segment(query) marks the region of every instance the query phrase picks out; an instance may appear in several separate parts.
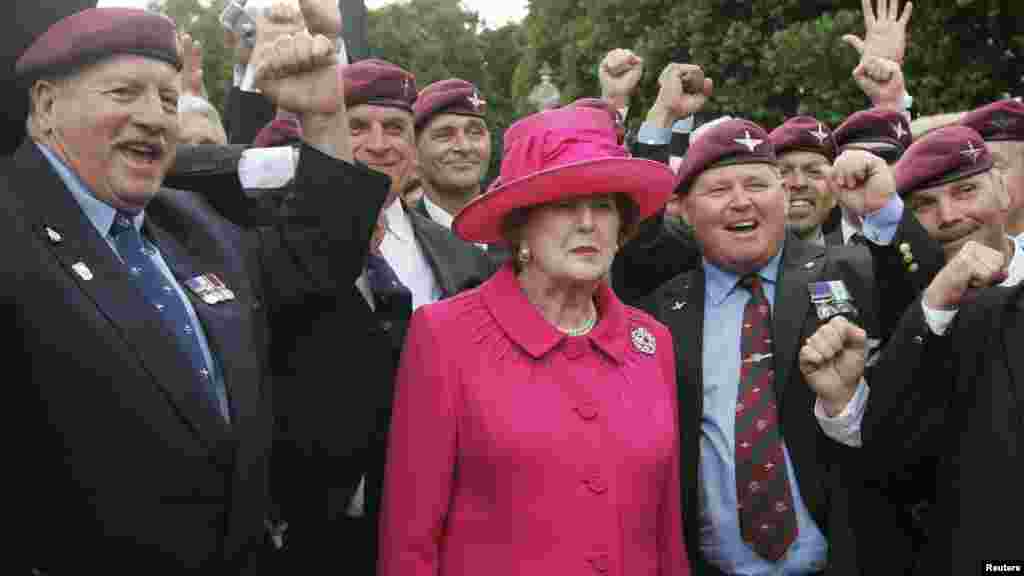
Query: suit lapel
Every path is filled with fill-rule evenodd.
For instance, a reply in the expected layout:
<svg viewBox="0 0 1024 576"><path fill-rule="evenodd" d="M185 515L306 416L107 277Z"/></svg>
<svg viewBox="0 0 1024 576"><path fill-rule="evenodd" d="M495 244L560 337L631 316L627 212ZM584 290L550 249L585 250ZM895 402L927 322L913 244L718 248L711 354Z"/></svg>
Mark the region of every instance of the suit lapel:
<svg viewBox="0 0 1024 576"><path fill-rule="evenodd" d="M825 234L825 244L828 246L840 246L844 244L844 241L841 226Z"/></svg>
<svg viewBox="0 0 1024 576"><path fill-rule="evenodd" d="M1024 384L1024 356L1021 352L1021 346L1024 341L1024 283L1016 289L1016 295L1011 295L1010 306L1005 310L1002 330L1003 350L1008 366L1010 380L1007 384L1011 397L1014 402L1010 409L1017 413L1018 424L1024 429ZM1015 298L1017 303L1012 303Z"/></svg>
<svg viewBox="0 0 1024 576"><path fill-rule="evenodd" d="M223 425L201 395L189 362L175 344L175 339L152 306L147 303L122 263L85 215L63 183L33 143L27 142L18 153L16 161L32 192L22 195L31 218L35 220L32 224L66 272L122 337L125 351L134 356L162 389L199 436L212 448L225 434ZM60 242L50 240L48 229L57 232L62 238Z"/></svg>
<svg viewBox="0 0 1024 576"><path fill-rule="evenodd" d="M702 362L703 350L704 291L705 279L702 267L690 273L680 276L670 282L659 295L657 302L657 318L668 326L673 336L673 343L676 360L680 442L681 464L682 492L684 509L696 510L698 505L697 498L700 425L703 408ZM697 533L687 535L687 542L697 542ZM687 522L687 527L694 527L696 523Z"/></svg>
<svg viewBox="0 0 1024 576"><path fill-rule="evenodd" d="M445 243L436 237L435 232L423 222L433 223L412 210L407 213L416 238L423 251L434 274L435 278L442 292L442 297L447 297L457 294L460 285L452 272L455 267L454 255L444 251Z"/></svg>
<svg viewBox="0 0 1024 576"><path fill-rule="evenodd" d="M212 355L218 363L228 395L233 427L237 428L246 414L245 410L257 400L259 391L253 386L241 385L253 381L252 372L258 369L258 355L252 353L250 347L251 317L246 309L242 287L233 282L221 267L209 265L191 257L184 247L171 235L147 219L146 230L185 293L202 324ZM237 294L235 299L208 305L187 287L185 282L199 275L213 273Z"/></svg>
<svg viewBox="0 0 1024 576"><path fill-rule="evenodd" d="M778 400L780 414L784 413L783 406L786 388L793 370L804 324L810 305L808 283L816 281L824 271L825 252L823 247L800 241L792 236L787 237L775 293L773 316L773 337L776 378L775 383L775 390Z"/></svg>

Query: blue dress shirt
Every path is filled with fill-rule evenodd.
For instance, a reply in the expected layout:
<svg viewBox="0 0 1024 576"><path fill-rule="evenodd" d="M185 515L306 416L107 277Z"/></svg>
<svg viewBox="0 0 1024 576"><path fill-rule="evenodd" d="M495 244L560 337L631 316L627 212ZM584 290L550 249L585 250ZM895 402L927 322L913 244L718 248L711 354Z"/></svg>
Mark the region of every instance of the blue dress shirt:
<svg viewBox="0 0 1024 576"><path fill-rule="evenodd" d="M97 199L88 187L73 170L69 167L46 146L38 143L36 145L48 160L58 175L68 188L85 215L118 258L121 259L110 231L117 211L111 206ZM157 248L143 234L143 241L149 250L152 259L161 273L183 301L190 323L196 327L201 350L207 365L212 367L212 377L217 390L225 390L222 371L219 365L212 356L204 329L193 307ZM141 230L145 214L141 212L132 219L137 230ZM231 414L227 407L227 397L219 398L223 414ZM170 341L169 345L177 345Z"/></svg>
<svg viewBox="0 0 1024 576"><path fill-rule="evenodd" d="M750 297L749 292L738 286L739 276L716 267L706 260L703 264L706 278L703 342L703 409L701 425L699 481L700 545L705 559L728 574L745 575L795 575L812 573L825 569L829 546L803 502L787 447L783 440L783 450L798 523L798 536L786 553L776 564L761 558L742 540L737 509L735 466L735 410L739 388L741 357L741 328L745 306ZM782 250L760 272L766 296L774 309L775 290Z"/></svg>

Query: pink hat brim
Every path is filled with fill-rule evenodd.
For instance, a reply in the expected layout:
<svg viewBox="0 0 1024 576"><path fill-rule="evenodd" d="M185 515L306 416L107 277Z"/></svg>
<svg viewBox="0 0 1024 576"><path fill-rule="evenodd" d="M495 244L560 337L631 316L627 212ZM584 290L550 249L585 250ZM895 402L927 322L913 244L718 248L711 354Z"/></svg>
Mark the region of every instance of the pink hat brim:
<svg viewBox="0 0 1024 576"><path fill-rule="evenodd" d="M565 199L605 194L624 193L637 205L640 220L646 219L660 210L668 201L674 189L675 175L668 166L651 160L628 157L606 157L575 162L540 171L498 186L468 203L455 217L452 228L457 235L467 241L482 243L504 243L502 225L506 216L516 209L549 203Z"/></svg>

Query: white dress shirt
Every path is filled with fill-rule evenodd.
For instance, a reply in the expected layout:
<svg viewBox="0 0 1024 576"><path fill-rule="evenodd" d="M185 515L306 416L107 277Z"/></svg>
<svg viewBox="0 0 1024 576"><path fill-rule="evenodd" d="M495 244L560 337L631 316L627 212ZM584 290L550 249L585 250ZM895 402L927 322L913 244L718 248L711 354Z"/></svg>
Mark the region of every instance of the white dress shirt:
<svg viewBox="0 0 1024 576"><path fill-rule="evenodd" d="M441 290L428 260L414 234L411 222L401 203L396 199L384 211L387 227L386 233L380 247L382 255L395 272L399 279L412 292L413 310L423 305L437 301L441 296Z"/></svg>
<svg viewBox="0 0 1024 576"><path fill-rule="evenodd" d="M448 229L451 229L454 217L445 210L431 201L429 197L424 193L423 200L428 214L432 220Z"/></svg>

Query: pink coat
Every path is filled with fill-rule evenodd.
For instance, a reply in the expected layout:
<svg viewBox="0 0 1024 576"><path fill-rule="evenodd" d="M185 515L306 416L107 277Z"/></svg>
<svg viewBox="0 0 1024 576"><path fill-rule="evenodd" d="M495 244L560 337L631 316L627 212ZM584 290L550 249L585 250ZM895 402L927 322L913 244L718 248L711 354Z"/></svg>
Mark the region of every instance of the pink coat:
<svg viewBox="0 0 1024 576"><path fill-rule="evenodd" d="M510 265L478 289L417 310L410 325L397 380L381 520L380 572L381 576L454 575L685 575L689 573L682 532L674 355L671 336L666 328L645 314L622 304L605 284L598 291L601 320L588 336L569 338L552 327L526 299Z"/></svg>

